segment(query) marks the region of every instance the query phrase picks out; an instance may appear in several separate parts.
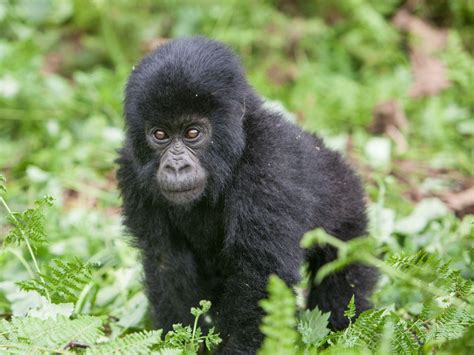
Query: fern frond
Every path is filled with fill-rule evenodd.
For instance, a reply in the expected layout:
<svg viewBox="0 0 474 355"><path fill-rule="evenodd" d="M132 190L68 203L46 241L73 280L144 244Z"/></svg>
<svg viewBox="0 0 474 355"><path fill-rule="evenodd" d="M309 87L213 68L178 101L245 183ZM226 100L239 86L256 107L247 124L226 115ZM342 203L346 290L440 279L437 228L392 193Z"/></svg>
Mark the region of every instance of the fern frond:
<svg viewBox="0 0 474 355"><path fill-rule="evenodd" d="M443 262L439 256L430 254L424 251L420 251L413 255L404 256L392 255L386 260L388 264L403 272L405 279L413 280L417 279L417 284L421 291L424 292L423 284L432 290L431 294L435 294L440 298L444 298L447 303L444 307L454 303L459 305L468 303L467 299L472 291L472 281L463 278L459 270L453 270L450 262Z"/></svg>
<svg viewBox="0 0 474 355"><path fill-rule="evenodd" d="M399 318L399 321L394 324L394 335L392 339L392 352L399 354L418 354L420 349L420 343L417 337L417 331L418 327L413 327L415 326L410 327L409 323Z"/></svg>
<svg viewBox="0 0 474 355"><path fill-rule="evenodd" d="M0 194L6 193L7 191L6 186L5 182L6 184L6 178L5 180L4 176L0 175Z"/></svg>
<svg viewBox="0 0 474 355"><path fill-rule="evenodd" d="M426 341L433 341L440 343L455 339L460 338L464 335L466 329L474 325L474 315L464 309L454 306L449 306L433 321L426 335Z"/></svg>
<svg viewBox="0 0 474 355"><path fill-rule="evenodd" d="M389 264L402 271L409 271L422 270L423 267L428 264L437 268L439 264L439 260L433 255L429 254L423 250L419 250L416 254L412 255L392 255L385 261Z"/></svg>
<svg viewBox="0 0 474 355"><path fill-rule="evenodd" d="M438 276L437 283L440 287L442 287L449 293L459 298L466 298L471 293L473 284L471 280L466 279L462 277L460 271L451 269L450 263L443 263L437 271Z"/></svg>
<svg viewBox="0 0 474 355"><path fill-rule="evenodd" d="M362 313L357 320L346 329L337 340L337 343L349 348L358 347L367 348L374 350L382 333L384 325L388 315L388 311L385 309L381 309L377 310L369 310Z"/></svg>
<svg viewBox="0 0 474 355"><path fill-rule="evenodd" d="M86 344L94 344L102 334L101 328L102 322L99 317L86 316L82 316L72 320L66 317L59 317L55 320L50 319L44 320L37 318L14 318L9 322L5 320L0 321L0 352L40 353L41 352L63 352L66 347L72 342L78 342Z"/></svg>
<svg viewBox="0 0 474 355"><path fill-rule="evenodd" d="M344 316L350 320L350 321L355 317L356 313L355 301L355 297L353 294L352 296L346 310L344 312Z"/></svg>
<svg viewBox="0 0 474 355"><path fill-rule="evenodd" d="M18 282L19 287L26 291L35 291L44 296L49 293L52 303L60 303L75 302L84 285L90 281L92 268L91 264L85 264L77 258L71 261L65 262L59 259L54 259L46 268L45 272L40 274L41 278Z"/></svg>
<svg viewBox="0 0 474 355"><path fill-rule="evenodd" d="M42 209L43 207L52 205L52 197L43 197L45 198L35 201L36 207L28 209L23 212L11 212L8 218L9 223L13 226L6 236L4 242L5 245L12 245L10 244L20 245L25 242L25 237L34 246L46 242L46 234L44 228L44 217L42 213Z"/></svg>
<svg viewBox="0 0 474 355"><path fill-rule="evenodd" d="M474 324L465 331L463 336L455 341L451 341L444 344L441 347L435 343L436 347L437 353L442 354L474 354ZM427 354L430 349L429 345L424 348Z"/></svg>
<svg viewBox="0 0 474 355"><path fill-rule="evenodd" d="M118 338L108 343L94 346L88 349L86 353L89 354L131 354L149 354L151 351L151 347L159 344L162 342L161 337L162 330L157 330L155 331L143 331L141 332L128 334L122 338Z"/></svg>
<svg viewBox="0 0 474 355"><path fill-rule="evenodd" d="M261 306L267 314L263 319L260 329L266 337L258 354L263 355L286 354L295 354L296 348L296 343L298 339L298 334L295 329L296 325L296 319L295 315L296 307L296 303L295 296L292 291L281 279L274 275L269 277L268 290L269 295L268 299L260 301Z"/></svg>

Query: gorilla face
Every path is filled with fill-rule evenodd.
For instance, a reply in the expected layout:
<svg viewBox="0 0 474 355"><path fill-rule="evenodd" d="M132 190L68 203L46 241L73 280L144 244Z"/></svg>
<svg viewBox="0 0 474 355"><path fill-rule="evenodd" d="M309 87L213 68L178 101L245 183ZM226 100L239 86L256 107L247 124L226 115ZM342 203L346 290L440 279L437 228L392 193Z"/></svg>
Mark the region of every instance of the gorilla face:
<svg viewBox="0 0 474 355"><path fill-rule="evenodd" d="M158 186L161 193L169 202L178 205L183 205L191 203L199 199L203 194L207 184L208 173L201 162L199 158L210 142L211 134L211 126L209 120L201 117L184 117L183 119L170 122L165 126L159 125L147 128L147 141L151 148L157 152L155 156L159 156L159 166L156 175Z"/></svg>

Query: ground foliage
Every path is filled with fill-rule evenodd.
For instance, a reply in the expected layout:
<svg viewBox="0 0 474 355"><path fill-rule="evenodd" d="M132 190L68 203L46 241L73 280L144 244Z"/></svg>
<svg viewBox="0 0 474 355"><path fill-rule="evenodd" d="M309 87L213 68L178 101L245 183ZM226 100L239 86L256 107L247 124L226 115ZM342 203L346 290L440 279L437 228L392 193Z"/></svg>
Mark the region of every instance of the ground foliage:
<svg viewBox="0 0 474 355"><path fill-rule="evenodd" d="M191 312L197 319L194 325L176 325L168 335L150 329L138 258L120 227L119 200L114 177L116 150L123 140L122 93L126 77L140 56L169 38L201 34L226 42L241 55L251 83L278 109L285 107L289 119L324 136L331 146L343 152L363 176L369 198L371 226L367 238L343 243L319 231L306 234L302 247L325 242L339 249L339 259L319 270L318 281L354 260L379 267L382 276L373 298L374 306L341 332L331 332L327 327L328 314L301 310L304 282L293 291L276 277L269 279L269 297L260 304L267 314L260 327L266 335L260 354L365 353L474 353L472 270L474 231L473 133L474 81L473 40L474 6L471 0L444 1L362 0L282 1L160 1L56 0L0 0L0 176L0 210L0 353L135 353L190 354L217 347L220 338L212 330L203 334L198 324L211 305L205 301ZM347 316L352 319L354 306L348 305Z"/></svg>

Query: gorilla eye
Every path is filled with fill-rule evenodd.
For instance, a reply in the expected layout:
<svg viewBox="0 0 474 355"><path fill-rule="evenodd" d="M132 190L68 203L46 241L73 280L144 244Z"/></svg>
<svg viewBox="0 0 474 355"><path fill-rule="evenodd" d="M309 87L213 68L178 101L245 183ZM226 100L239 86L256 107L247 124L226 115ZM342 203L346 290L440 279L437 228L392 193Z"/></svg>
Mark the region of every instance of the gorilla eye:
<svg viewBox="0 0 474 355"><path fill-rule="evenodd" d="M161 130L157 129L159 130L155 130L153 133L154 138L158 140L164 140L168 138L168 136L165 131Z"/></svg>
<svg viewBox="0 0 474 355"><path fill-rule="evenodd" d="M197 129L193 128L186 130L185 137L187 139L194 139L198 137L200 133Z"/></svg>

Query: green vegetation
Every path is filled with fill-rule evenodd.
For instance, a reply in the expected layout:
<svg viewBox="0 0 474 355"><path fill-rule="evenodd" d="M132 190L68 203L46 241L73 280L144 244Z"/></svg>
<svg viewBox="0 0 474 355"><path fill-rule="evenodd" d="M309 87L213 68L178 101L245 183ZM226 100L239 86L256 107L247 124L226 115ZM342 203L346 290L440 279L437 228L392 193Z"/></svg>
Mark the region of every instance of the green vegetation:
<svg viewBox="0 0 474 355"><path fill-rule="evenodd" d="M203 333L196 322L212 306L206 301L190 311L197 320L193 325L176 325L168 335L150 328L137 253L129 246L120 224L120 199L116 188L114 158L123 138L122 93L128 72L142 55L167 38L201 34L226 42L241 55L251 83L263 95L292 112L287 116L306 128L323 135L331 146L342 151L363 176L370 202L371 227L367 238L345 243L318 231L308 233L302 241L304 248L317 243L328 243L339 249L339 259L319 270L319 280L350 262L360 261L379 267L381 274L380 284L373 298L375 308L365 313L346 330L331 333L327 327L328 315L318 311L301 311L301 288L295 294L275 276L269 280L269 297L260 304L267 314L260 327L266 336L260 354L351 354L424 353L457 354L474 352L473 282L474 206L474 74L473 43L474 3L469 0L444 1L362 0L284 1L172 1L0 0L0 176L0 218L0 353L133 353L190 354L215 348L221 339L212 330ZM353 305L348 305L347 317L353 317Z"/></svg>

